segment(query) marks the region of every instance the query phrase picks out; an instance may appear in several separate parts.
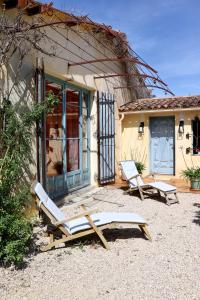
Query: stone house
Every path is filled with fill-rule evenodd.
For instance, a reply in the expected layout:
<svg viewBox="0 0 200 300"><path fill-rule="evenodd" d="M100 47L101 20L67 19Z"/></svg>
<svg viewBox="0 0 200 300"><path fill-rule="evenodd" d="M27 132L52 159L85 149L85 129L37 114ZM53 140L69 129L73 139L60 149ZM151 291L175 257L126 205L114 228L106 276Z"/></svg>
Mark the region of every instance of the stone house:
<svg viewBox="0 0 200 300"><path fill-rule="evenodd" d="M18 87L14 89L10 96L11 101L23 101L28 104L34 101L42 102L49 93L53 93L60 101L54 108L53 112L46 115L40 124L41 128L33 138L33 156L34 164L31 168L31 174L37 177L52 197L57 197L91 184L106 184L114 181L117 170L117 163L121 158L121 151L126 153L128 149L126 136L129 131L124 126L129 123L130 115L126 116L123 122L123 141L121 133L121 124L119 111L124 114L123 106L138 99L151 97L151 91L147 87L157 87L171 93L167 86L159 77L156 71L141 59L131 48L124 33L113 29L105 24L98 24L86 16L77 16L55 9L51 4L45 5L34 1L20 0L0 1L8 20L14 20L19 8L23 10L24 24L30 26L30 30L37 30L45 36L37 47L41 50L31 51L25 60L20 76ZM15 53L9 66L5 67L5 80L1 79L7 89L12 83L16 64L19 54ZM133 115L133 124L137 124L138 120L134 110ZM135 132L130 140L135 136L138 144L138 138ZM141 114L137 113L139 120ZM141 150L145 150L143 144ZM146 128L146 119L144 119Z"/></svg>

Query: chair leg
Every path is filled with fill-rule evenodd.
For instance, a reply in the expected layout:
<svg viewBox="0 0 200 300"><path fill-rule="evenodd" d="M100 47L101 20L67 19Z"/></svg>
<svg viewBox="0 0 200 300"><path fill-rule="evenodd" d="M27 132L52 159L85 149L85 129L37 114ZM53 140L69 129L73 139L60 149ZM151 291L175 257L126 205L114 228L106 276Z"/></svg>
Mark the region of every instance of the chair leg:
<svg viewBox="0 0 200 300"><path fill-rule="evenodd" d="M93 221L89 215L86 216L86 217L88 220L90 224L96 233L98 235L104 246L107 250L110 250L110 248L107 241L106 240L101 230L95 225Z"/></svg>
<svg viewBox="0 0 200 300"><path fill-rule="evenodd" d="M170 201L167 193L164 193L167 205L171 206L170 205Z"/></svg>
<svg viewBox="0 0 200 300"><path fill-rule="evenodd" d="M103 244L107 250L110 250L110 248L108 244L108 243L103 235L102 231L95 225L90 215L86 215L86 217L89 222L91 226L99 237ZM86 210L85 205L81 205L84 210Z"/></svg>
<svg viewBox="0 0 200 300"><path fill-rule="evenodd" d="M151 241L152 241L151 235L150 234L147 228L146 224L144 225L139 225L139 227L145 236Z"/></svg>
<svg viewBox="0 0 200 300"><path fill-rule="evenodd" d="M180 203L176 192L174 194L178 204L179 203Z"/></svg>
<svg viewBox="0 0 200 300"><path fill-rule="evenodd" d="M144 197L142 189L139 187L138 189L140 194L141 200L144 201Z"/></svg>
<svg viewBox="0 0 200 300"><path fill-rule="evenodd" d="M158 197L161 197L161 193L160 190L157 190Z"/></svg>
<svg viewBox="0 0 200 300"><path fill-rule="evenodd" d="M128 190L123 193L127 194L131 193L131 188L128 189Z"/></svg>
<svg viewBox="0 0 200 300"><path fill-rule="evenodd" d="M53 243L54 241L54 234L52 233L50 233L50 243Z"/></svg>
<svg viewBox="0 0 200 300"><path fill-rule="evenodd" d="M55 241L54 237L54 233L53 235L52 231L49 235L49 244L45 246L40 247L40 250L43 252L47 251L55 247L54 244L54 239Z"/></svg>
<svg viewBox="0 0 200 300"><path fill-rule="evenodd" d="M53 233L51 233L49 239L49 244L44 246L40 247L40 250L43 252L47 251L55 247L54 244L54 237Z"/></svg>
<svg viewBox="0 0 200 300"><path fill-rule="evenodd" d="M165 197L166 199L167 205L170 205L175 203L179 203L179 200L176 192L174 193L175 199L171 199L171 202L170 200L167 193L165 193Z"/></svg>

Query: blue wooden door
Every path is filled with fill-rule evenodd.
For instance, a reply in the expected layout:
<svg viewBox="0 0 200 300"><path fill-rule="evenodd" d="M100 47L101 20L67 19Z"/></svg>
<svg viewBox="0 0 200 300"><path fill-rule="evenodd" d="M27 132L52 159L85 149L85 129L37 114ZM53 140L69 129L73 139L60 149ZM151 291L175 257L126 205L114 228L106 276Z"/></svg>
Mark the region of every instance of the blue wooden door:
<svg viewBox="0 0 200 300"><path fill-rule="evenodd" d="M151 172L162 174L166 174L173 175L174 173L174 134L175 122L174 117L151 117L150 120L150 162Z"/></svg>

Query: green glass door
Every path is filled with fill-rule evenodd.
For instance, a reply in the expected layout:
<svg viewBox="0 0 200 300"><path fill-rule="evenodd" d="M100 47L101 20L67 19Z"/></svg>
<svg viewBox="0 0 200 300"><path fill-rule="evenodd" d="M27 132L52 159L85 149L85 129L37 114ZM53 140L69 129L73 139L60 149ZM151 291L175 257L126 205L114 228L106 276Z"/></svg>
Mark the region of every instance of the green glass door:
<svg viewBox="0 0 200 300"><path fill-rule="evenodd" d="M89 184L90 182L90 170L89 163L90 159L89 118L90 113L89 106L90 95L89 92L67 84L52 78L47 78L46 83L46 94L53 93L59 100L50 113L46 117L46 172L47 192L53 197L61 196L73 190L78 189Z"/></svg>

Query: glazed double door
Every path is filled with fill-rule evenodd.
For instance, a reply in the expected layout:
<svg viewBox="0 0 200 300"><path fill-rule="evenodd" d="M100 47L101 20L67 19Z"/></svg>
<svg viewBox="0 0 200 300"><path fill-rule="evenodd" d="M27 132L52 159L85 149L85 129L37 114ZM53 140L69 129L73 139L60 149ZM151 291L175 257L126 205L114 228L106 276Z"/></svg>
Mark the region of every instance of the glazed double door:
<svg viewBox="0 0 200 300"><path fill-rule="evenodd" d="M89 92L66 84L55 80L48 79L46 82L46 97L52 97L55 104L46 117L46 189L50 196L54 198L65 194L72 190L80 188L90 183L89 153L90 151L89 128Z"/></svg>

